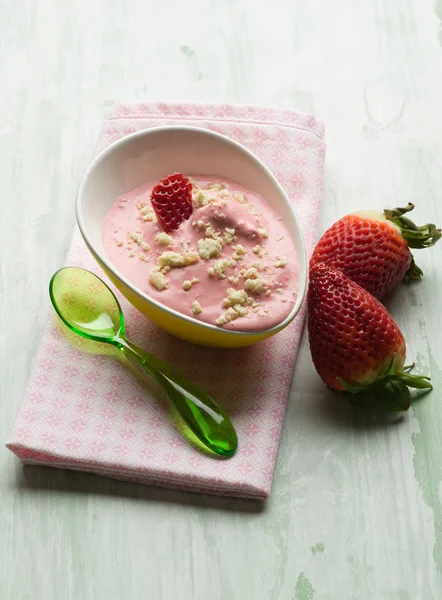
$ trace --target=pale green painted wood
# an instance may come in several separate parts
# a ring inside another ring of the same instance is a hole
[[[324,226],[351,209],[417,202],[417,219],[442,222],[442,97],[440,27],[441,6],[430,0],[405,0],[398,2],[299,0],[174,0],[3,0],[0,4],[0,155],[1,207],[0,300],[1,312],[0,440],[5,440],[16,413],[48,309],[47,284],[50,275],[61,263],[74,219],[73,202],[82,171],[87,165],[103,118],[114,101],[157,99],[259,103],[312,111],[326,124],[328,147]],[[22,468],[6,450],[0,450],[0,599],[5,600],[176,600],[223,599],[286,600],[424,600],[442,597],[441,483],[442,477],[441,268],[442,246],[418,257],[426,276],[422,284],[402,289],[389,304],[407,337],[410,357],[433,376],[436,391],[396,424],[372,417],[327,394],[312,367],[304,335],[279,453],[272,498],[266,505],[180,493],[105,480],[92,476],[39,468]]]

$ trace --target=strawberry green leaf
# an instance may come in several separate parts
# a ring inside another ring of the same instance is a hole
[[[409,267],[407,271],[404,276],[403,280],[407,283],[411,281],[415,281],[420,279],[423,275],[423,271],[418,266],[415,262],[413,255],[411,255],[411,262]]]
[[[406,411],[410,407],[411,399],[409,388],[412,388],[431,391],[432,387],[429,377],[418,375],[411,375],[410,372],[414,365],[410,365],[397,370],[394,363],[395,359],[394,354],[387,366],[374,382],[366,385],[356,385],[346,382],[340,378],[337,378],[347,392],[353,395],[359,396],[359,398],[351,400],[355,403],[367,405],[370,404],[375,404],[387,410],[394,411]]]
[[[386,379],[379,387],[375,388],[374,394],[377,400],[377,404],[381,406],[383,409],[396,412],[405,411],[410,407],[411,401],[411,395],[409,389],[402,381],[393,379]]]
[[[396,377],[406,385],[413,388],[418,389],[432,389],[432,385],[430,382],[430,378],[422,376],[411,375],[402,371],[396,374]]]
[[[409,218],[402,216],[406,213],[414,209],[414,205],[410,202],[406,207],[402,208],[388,209],[384,210],[384,216],[400,228],[402,236],[407,241],[409,248],[419,249],[426,248],[434,245],[441,237],[441,230],[437,228],[434,224],[428,224],[418,227]]]

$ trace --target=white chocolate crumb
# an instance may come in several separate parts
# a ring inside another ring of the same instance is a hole
[[[233,259],[232,258],[229,262],[229,266],[234,267],[237,265],[237,261]]]
[[[215,271],[213,267],[210,267],[208,270],[208,274],[211,278],[212,277],[215,275]]]
[[[247,315],[248,313],[248,309],[240,304],[237,304],[233,306],[233,307],[238,316],[243,317]]]
[[[282,297],[281,300],[281,302],[286,303],[287,302],[287,298],[286,297]]]
[[[219,196],[225,198],[223,197],[228,197],[230,195],[228,190],[224,188],[225,189],[221,189],[220,193],[219,191]]]
[[[265,293],[266,296],[270,296],[272,292],[269,288]]]
[[[248,278],[250,279],[246,279],[244,286],[246,290],[249,290],[257,294],[259,294],[267,290],[268,286],[267,282],[265,279],[261,278],[253,278],[255,279]]]
[[[192,305],[192,312],[196,315],[201,313],[202,312],[202,308],[200,304],[197,300],[195,300]]]
[[[150,251],[150,246],[144,241],[143,236],[141,232],[141,230],[135,230],[137,231],[128,233],[128,237],[137,244],[146,252]],[[131,248],[133,246],[127,246]]]
[[[198,189],[193,195],[193,200],[197,206],[198,207],[200,208],[214,201],[215,199],[214,197],[200,189]]]
[[[282,295],[283,294],[283,290],[280,288],[276,288],[276,290],[275,290],[278,294]]]
[[[225,231],[224,238],[223,238],[226,243],[229,244],[236,240],[237,238],[235,234],[235,229],[233,228],[226,228]]]
[[[142,242],[144,241],[142,233],[138,232],[139,231],[129,232],[128,235],[129,239],[133,240],[136,243],[141,246]]]
[[[283,240],[285,238],[283,237],[285,236],[281,235],[277,237],[276,240],[279,241]]]
[[[238,304],[241,305],[245,304],[249,298],[245,290],[236,290],[232,288],[228,288],[227,292],[227,296],[222,301],[222,306],[226,307],[230,307]]]
[[[224,259],[220,259],[215,262],[213,267],[219,279],[225,279],[225,272],[229,265],[228,261]]]
[[[162,253],[158,259],[158,266],[161,267],[179,268],[188,266],[197,262],[198,260],[198,254],[195,252],[191,252],[184,254],[180,254],[176,252],[168,251]]]
[[[238,314],[234,309],[235,308],[231,307],[227,309],[227,311],[216,320],[216,324],[221,325],[233,320],[237,319],[239,315]]]
[[[215,191],[221,191],[223,188],[222,184],[217,182],[213,182],[215,183],[211,183],[208,185],[208,189]]]
[[[148,205],[145,205],[140,202],[136,205],[139,210],[141,216],[144,221],[157,221],[156,216],[152,207]]]
[[[186,291],[190,290],[193,284],[199,283],[199,279],[194,277],[192,280],[185,280],[182,285],[182,288]]]
[[[233,247],[234,253],[233,251],[232,258],[234,260],[241,260],[245,253],[245,247],[240,244],[236,245],[238,246]]]
[[[276,267],[283,268],[288,264],[288,260],[287,256],[278,256],[277,259],[278,259],[276,263],[275,264]]]
[[[261,246],[259,244],[252,249],[252,251],[256,254],[261,258],[262,258],[262,250],[263,250]]]
[[[215,230],[210,226],[206,228],[205,233],[205,237],[217,240],[222,244],[222,240],[219,232]]]
[[[171,236],[164,232],[161,232],[157,234],[155,238],[158,243],[165,246],[172,245],[174,241],[172,237],[173,236]]]
[[[135,252],[131,251],[129,254],[129,257],[132,258],[135,256]]]
[[[262,227],[259,227],[257,231],[261,236],[263,239],[267,239],[268,237],[268,233],[266,229]]]
[[[238,203],[242,204],[246,204],[246,201],[244,195],[241,193],[235,193],[234,195],[233,193],[233,197]]]
[[[218,258],[222,251],[222,245],[219,240],[215,240],[211,238],[206,238],[198,240],[198,252],[201,257],[205,260],[212,258]]]
[[[220,315],[216,321],[216,325],[223,325],[227,323],[240,317],[244,317],[248,315],[248,309],[243,305],[238,303],[231,306],[223,313],[225,314]]]
[[[123,245],[123,240],[119,239],[116,240],[116,244],[119,248],[120,247]]]
[[[259,274],[256,268],[255,267],[251,267],[253,268],[249,268],[244,274],[243,277],[247,279],[258,279],[259,275]]]
[[[152,286],[156,288],[158,291],[162,291],[162,290],[167,288],[167,279],[165,275],[161,272],[156,265],[152,270],[150,274],[149,280]]]

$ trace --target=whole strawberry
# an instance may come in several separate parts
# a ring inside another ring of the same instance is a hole
[[[192,200],[192,185],[188,178],[179,173],[174,173],[160,181],[153,189],[151,195],[151,202],[157,217],[159,223],[165,232],[176,230],[183,221],[189,219],[193,209]]]
[[[377,211],[361,211],[343,217],[326,231],[315,248],[310,264],[311,268],[318,263],[324,263],[341,270],[349,277],[376,297],[381,298],[396,288],[403,279],[408,280],[419,279],[423,273],[415,263],[410,249],[426,248],[435,244],[441,236],[441,232],[433,223],[418,227],[403,215],[413,209],[414,205],[410,203],[407,207],[390,210],[385,210],[383,214]]]
[[[411,398],[408,387],[423,389],[432,389],[427,377],[410,375],[409,371],[413,367],[405,367],[406,347],[404,337],[396,324],[379,301],[340,271],[324,264],[317,264],[311,268],[308,295],[308,330],[311,353],[316,370],[325,383],[334,390],[343,390],[360,395],[358,399],[361,403],[376,404],[391,410],[408,410]]]

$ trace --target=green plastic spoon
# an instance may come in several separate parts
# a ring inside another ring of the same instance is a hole
[[[66,267],[56,272],[51,278],[49,290],[52,303],[58,315],[67,326],[78,335],[96,341],[109,343],[117,347],[133,365],[148,372],[163,389],[166,395],[191,430],[207,448],[219,455],[228,457],[233,455],[237,449],[238,441],[234,427],[226,414],[211,398],[208,394],[186,379],[167,364],[133,344],[124,336],[124,318],[119,302],[111,290],[99,277],[87,270],[75,267]]]

